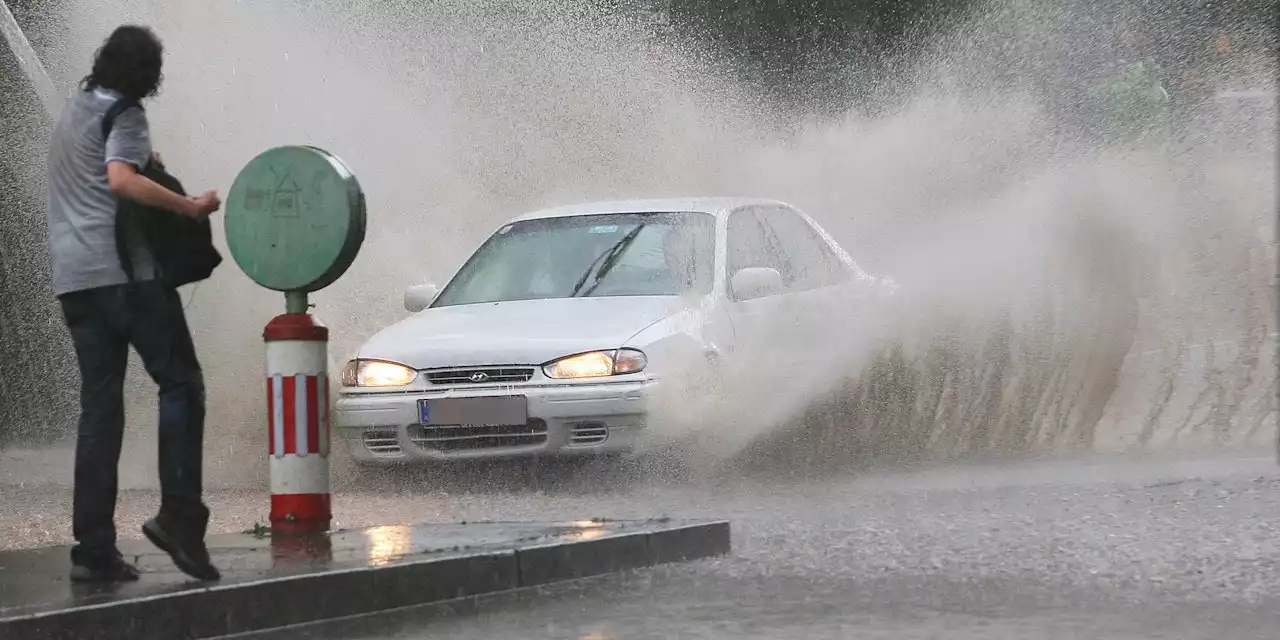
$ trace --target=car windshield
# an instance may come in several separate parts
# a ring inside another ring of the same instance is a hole
[[[537,219],[515,222],[502,227],[477,250],[438,297],[433,307],[507,301],[577,297],[639,296],[673,296],[688,293],[710,293],[714,250],[714,217],[706,213],[674,212],[585,215]]]

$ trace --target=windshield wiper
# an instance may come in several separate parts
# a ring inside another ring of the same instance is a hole
[[[614,245],[599,256],[589,265],[586,271],[576,283],[569,297],[577,297],[580,292],[584,295],[588,294],[596,287],[638,235],[647,223],[640,223]],[[599,270],[595,272],[595,277],[592,281],[591,286],[584,291],[583,289],[595,268],[597,263],[601,264]]]

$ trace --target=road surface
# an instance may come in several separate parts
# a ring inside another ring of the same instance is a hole
[[[735,552],[731,557],[602,578],[516,594],[415,609],[250,637],[254,638],[415,639],[832,638],[1060,639],[1275,639],[1280,622],[1280,473],[1268,451],[1255,454],[1147,455],[946,467],[904,472],[855,474],[827,480],[732,479],[694,484],[648,479],[613,482],[593,471],[546,490],[521,490],[523,481],[502,475],[445,490],[410,490],[394,495],[347,496],[342,505],[412,520],[437,514],[493,519],[653,516],[657,514],[728,517],[734,522]]]

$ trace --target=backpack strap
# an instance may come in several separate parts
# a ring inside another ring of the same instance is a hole
[[[122,202],[117,205],[115,242],[122,269],[129,281],[133,281],[134,277],[132,261],[129,254],[130,244],[127,240],[128,236],[127,224],[129,216],[126,215],[128,205]],[[101,128],[104,147],[108,139],[116,118],[122,113],[132,107],[142,108],[138,101],[128,98],[120,98],[113,102],[104,113]]]
[[[128,109],[134,107],[142,109],[141,104],[137,101],[130,98],[120,98],[113,102],[108,108],[103,116],[101,127],[104,145],[108,139],[116,118],[122,113]]]

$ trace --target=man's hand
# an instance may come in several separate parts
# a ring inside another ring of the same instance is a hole
[[[125,198],[153,207],[199,219],[203,218],[220,209],[221,203],[216,191],[210,190],[198,197],[182,196],[152,181],[139,173],[136,167],[126,161],[111,161],[107,167],[109,190],[118,197]]]
[[[221,205],[221,201],[218,196],[216,191],[210,190],[198,197],[190,198],[191,206],[188,213],[191,217],[202,218],[207,216],[219,210]]]

